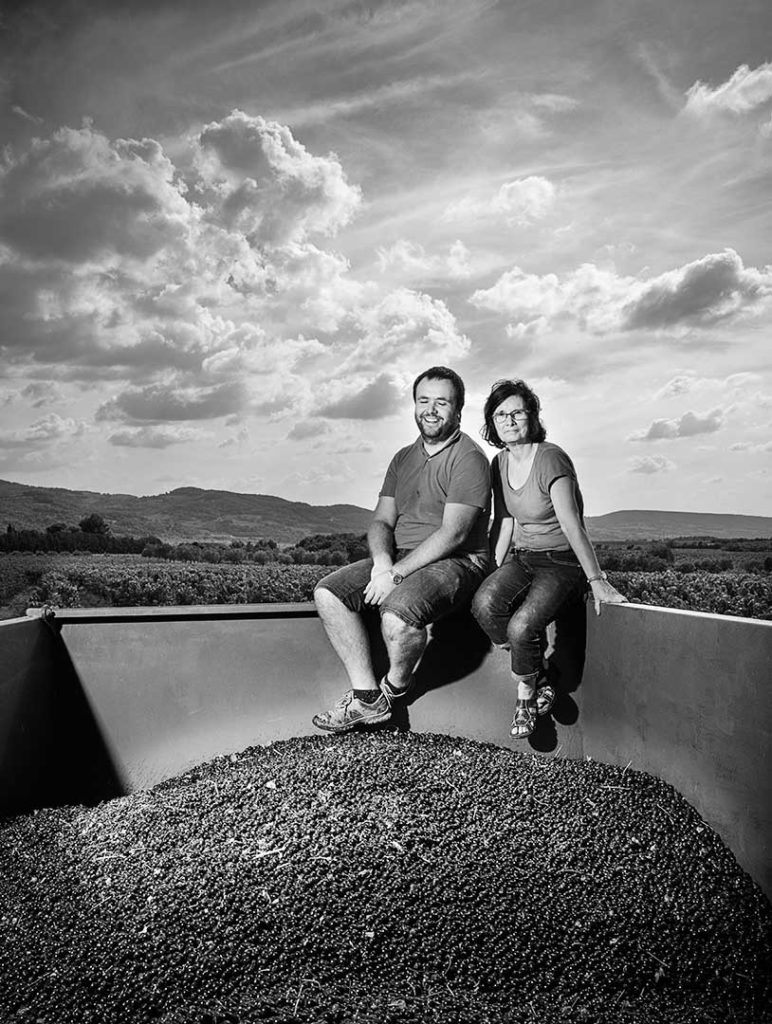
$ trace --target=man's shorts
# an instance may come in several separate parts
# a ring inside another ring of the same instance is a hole
[[[409,625],[420,629],[442,618],[469,601],[486,575],[487,567],[482,558],[466,555],[443,559],[419,569],[404,578],[379,606],[364,603],[364,590],[370,578],[373,561],[368,558],[342,567],[319,581],[316,588],[323,588],[334,594],[349,610],[359,613],[367,611],[391,612]],[[408,553],[398,551],[398,557]]]

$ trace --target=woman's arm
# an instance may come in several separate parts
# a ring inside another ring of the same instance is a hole
[[[496,567],[501,566],[506,558],[510,548],[514,531],[514,518],[507,507],[503,492],[501,481],[501,470],[500,461],[498,457],[493,460],[491,467],[491,478],[493,509],[493,520],[489,534],[489,548],[491,559]]]
[[[601,603],[624,603],[627,599],[608,582],[602,572],[593,546],[582,521],[576,502],[572,478],[566,476],[555,479],[550,488],[550,495],[557,519],[586,576],[590,582],[596,612],[599,616]]]
[[[510,549],[514,530],[514,517],[494,518],[489,537],[491,556],[497,567],[502,565]]]

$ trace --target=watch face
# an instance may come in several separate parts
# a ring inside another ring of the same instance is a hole
[[[392,581],[396,585],[400,584],[403,580],[403,576],[395,572],[391,574]]]

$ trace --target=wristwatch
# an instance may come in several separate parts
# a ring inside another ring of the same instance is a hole
[[[402,583],[404,578],[402,575],[394,571],[390,571],[390,576],[394,584],[398,585]]]
[[[607,572],[601,570],[599,573],[589,578],[587,581],[590,585],[593,582],[600,580],[608,580]]]

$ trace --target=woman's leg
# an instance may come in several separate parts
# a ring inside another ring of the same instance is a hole
[[[501,646],[509,646],[508,627],[514,611],[527,598],[533,577],[531,572],[519,558],[515,557],[501,566],[485,579],[475,594],[472,605],[473,615],[494,644]],[[518,699],[512,726],[512,734],[523,739],[532,732],[535,724],[535,693],[537,673],[518,674],[512,671]]]
[[[552,563],[547,556],[530,556],[532,576],[532,581],[527,593],[512,613],[507,625],[506,638],[510,645],[512,672],[517,677],[530,677],[538,674],[542,664],[542,635],[567,600],[582,592],[584,585],[584,576],[579,565],[561,565]]]
[[[513,611],[524,599],[531,585],[532,574],[516,556],[498,568],[485,579],[478,588],[474,596],[471,609],[474,617],[493,643],[501,647],[508,643],[507,630]]]
[[[579,565],[555,565],[547,556],[535,555],[529,557],[533,580],[528,592],[510,617],[507,627],[507,637],[510,647],[513,680],[516,684],[518,700],[513,721],[512,735],[521,738],[527,737],[535,729],[537,682],[542,665],[544,632],[565,602],[584,588],[584,577]]]

